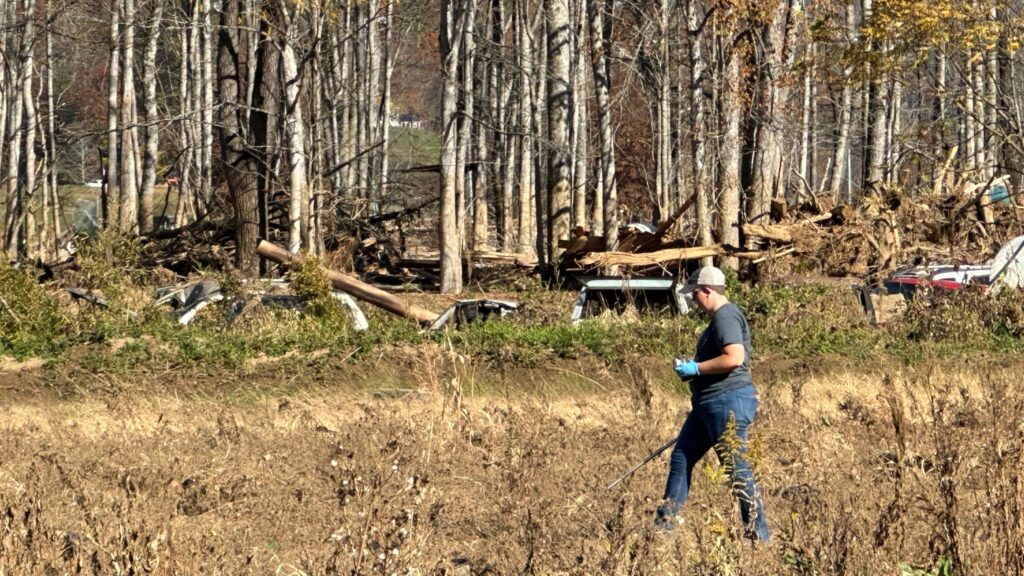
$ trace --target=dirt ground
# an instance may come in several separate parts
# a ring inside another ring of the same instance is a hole
[[[385,358],[302,371],[264,368],[230,378],[198,375],[130,378],[66,373],[36,366],[6,366],[0,376],[3,438],[0,444],[0,575],[65,574],[937,574],[950,564],[965,574],[1020,574],[1024,567],[1023,397],[1014,366],[993,365],[983,376],[939,366],[862,375],[820,360],[755,365],[762,403],[752,448],[774,536],[770,545],[753,548],[741,541],[737,508],[713,455],[700,465],[682,529],[668,536],[654,532],[651,520],[668,470],[662,457],[613,490],[604,489],[609,482],[675,433],[690,407],[688,399],[672,391],[670,372],[645,366],[590,371],[582,361],[527,368],[475,366],[439,355],[404,363]],[[285,374],[293,378],[286,386],[270,387]]]

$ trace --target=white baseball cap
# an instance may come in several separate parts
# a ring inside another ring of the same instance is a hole
[[[700,286],[707,286],[724,287],[726,284],[725,274],[718,268],[713,266],[704,266],[693,273],[689,278],[688,285],[695,287]]]

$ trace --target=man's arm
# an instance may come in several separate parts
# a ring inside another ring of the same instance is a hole
[[[699,363],[698,368],[700,374],[725,374],[743,365],[745,358],[745,347],[741,344],[729,344],[725,346],[722,354],[716,357]]]

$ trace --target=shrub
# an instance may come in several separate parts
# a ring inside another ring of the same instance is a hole
[[[67,341],[68,322],[61,312],[59,302],[51,293],[37,283],[35,279],[23,271],[14,268],[4,261],[0,261],[0,353],[9,354],[19,358],[34,356],[49,357],[59,352]]]
[[[293,292],[305,301],[307,311],[314,316],[337,318],[341,312],[341,305],[333,296],[333,290],[327,273],[316,256],[309,254],[305,254],[300,263],[292,268],[289,275]]]

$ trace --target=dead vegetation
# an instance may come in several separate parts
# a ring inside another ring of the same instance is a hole
[[[1015,366],[993,370],[982,379],[946,367],[884,378],[879,374],[762,371],[763,410],[755,434],[754,451],[774,532],[773,545],[753,550],[739,541],[733,501],[713,457],[700,466],[684,529],[670,538],[654,533],[650,521],[664,482],[665,461],[657,461],[611,492],[603,485],[674,431],[685,411],[685,400],[667,391],[658,371],[600,376],[605,392],[556,396],[541,392],[507,397],[471,395],[472,382],[492,375],[440,349],[433,362],[420,364],[405,380],[414,391],[396,398],[320,388],[239,404],[224,396],[117,395],[104,400],[13,404],[4,422],[6,440],[0,450],[0,573],[461,574],[1012,574],[1024,569],[1019,474],[1022,463],[1024,397],[1016,385]]]

